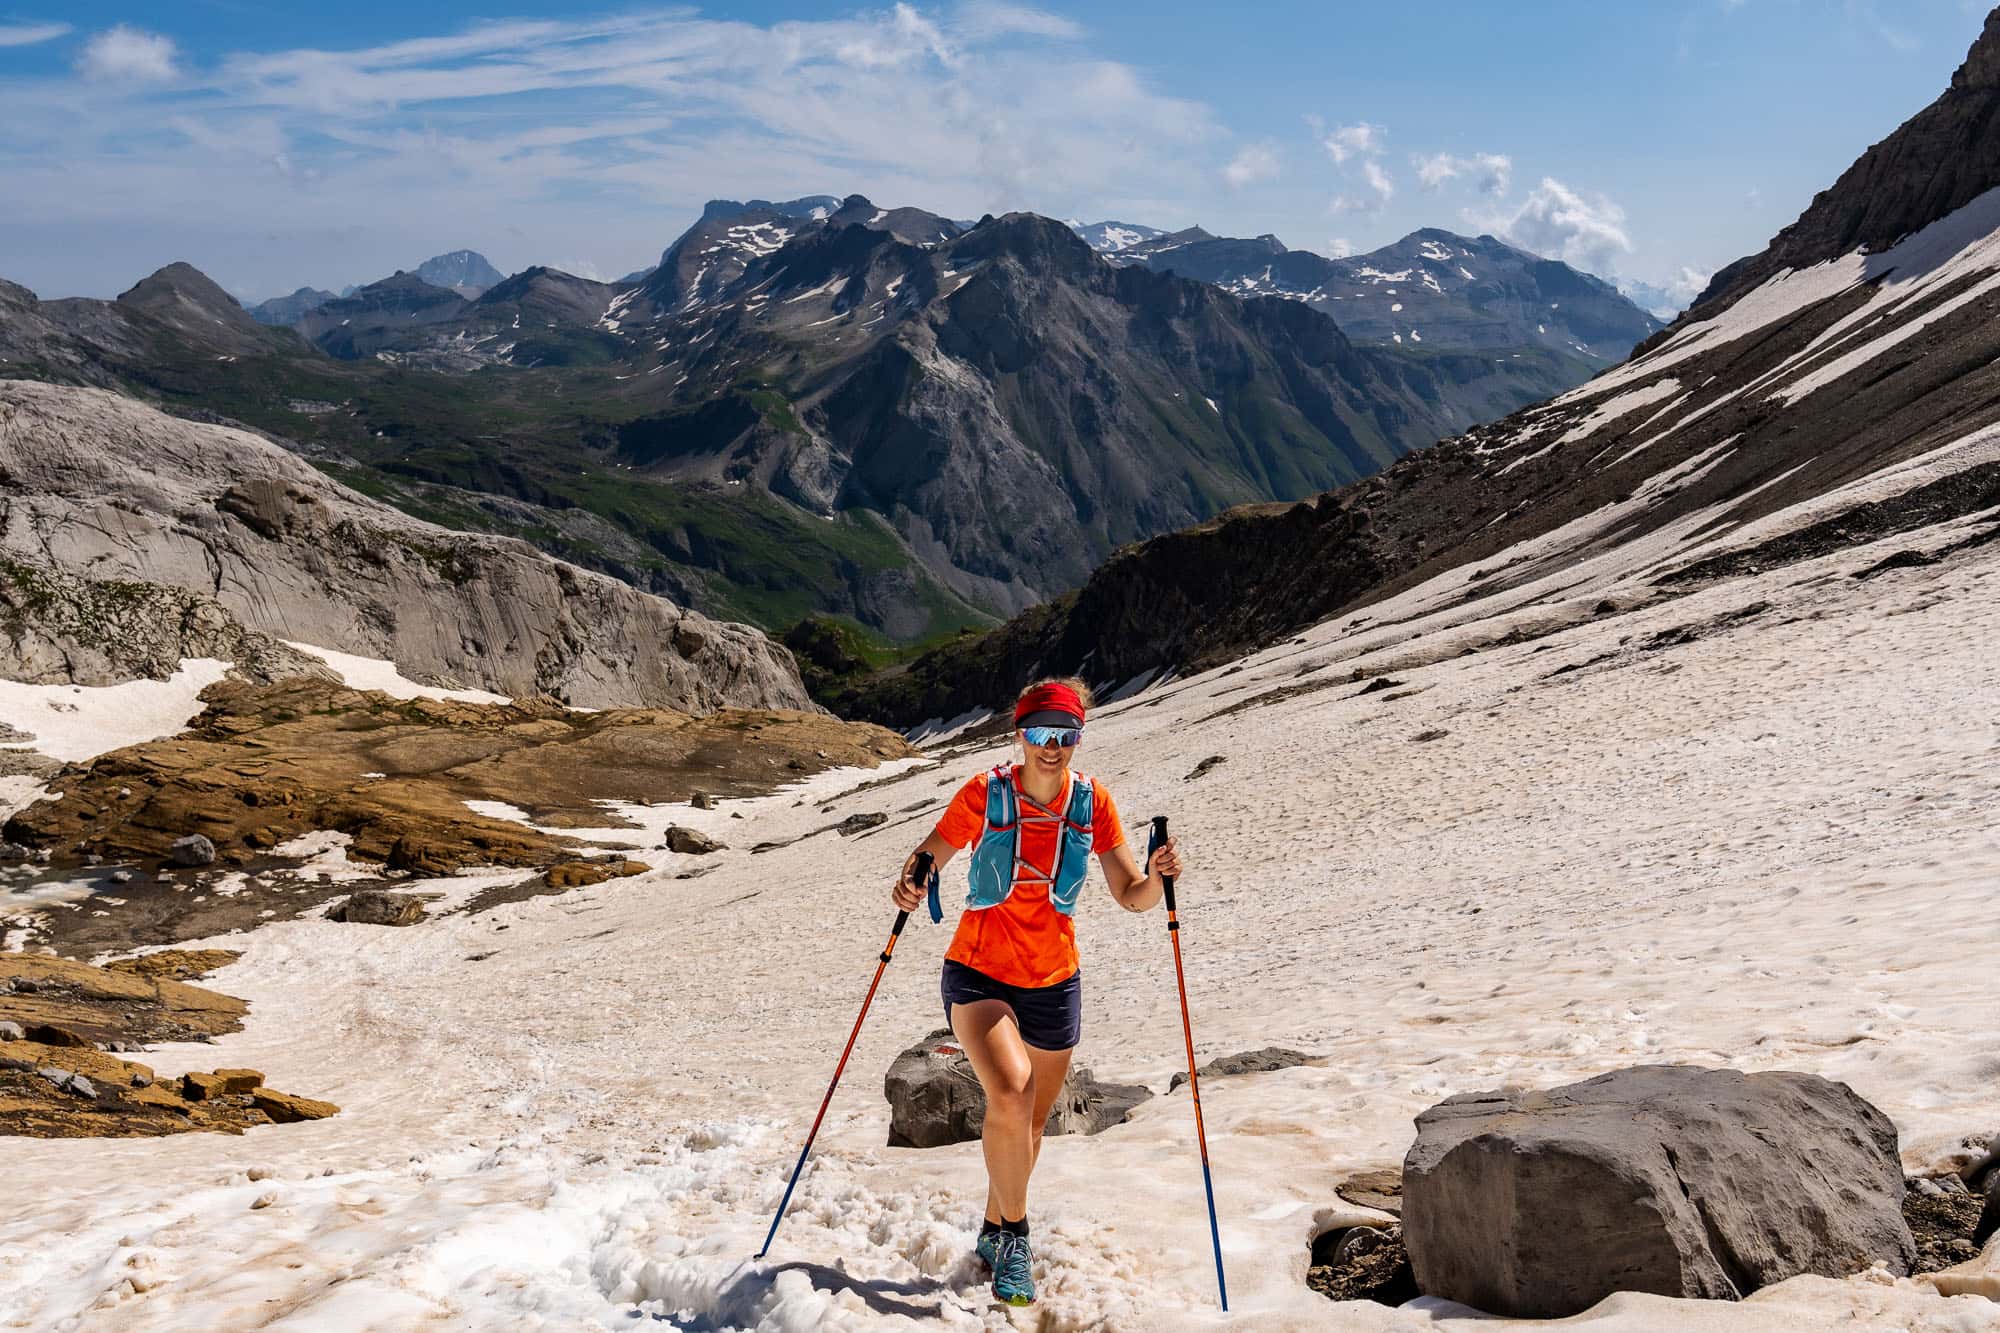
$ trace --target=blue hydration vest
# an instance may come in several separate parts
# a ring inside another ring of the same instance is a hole
[[[1040,805],[1017,791],[1011,765],[994,768],[987,787],[986,827],[972,853],[969,865],[967,910],[982,910],[999,904],[1012,893],[1018,870],[1034,880],[1049,879],[1051,904],[1064,915],[1073,915],[1081,886],[1086,877],[1093,838],[1094,784],[1085,776],[1072,772],[1067,811],[1060,813]],[[1019,853],[1023,802],[1030,808],[1025,818],[1029,822],[1061,821],[1053,875],[1023,861]]]

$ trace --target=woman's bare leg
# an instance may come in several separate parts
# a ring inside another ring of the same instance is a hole
[[[1036,1138],[1031,1121],[1034,1102],[1034,1067],[1010,1005],[998,1000],[981,1000],[951,1006],[951,1027],[978,1075],[986,1100],[982,1144],[989,1177],[988,1218],[996,1221],[1026,1217],[1027,1180],[1032,1169]]]

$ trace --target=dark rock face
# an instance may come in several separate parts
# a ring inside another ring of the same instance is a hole
[[[408,926],[424,920],[425,914],[423,899],[415,895],[376,890],[367,890],[354,894],[327,914],[330,919],[347,923],[386,926]]]
[[[679,854],[692,855],[704,855],[724,850],[723,844],[701,832],[681,826],[672,826],[664,834],[664,844],[668,850]]]
[[[1783,269],[1802,269],[1863,247],[1878,249],[1959,208],[2000,184],[2000,9],[1991,14],[1945,93],[1880,143],[1871,147],[1762,252],[1720,270],[1685,318],[1703,318]]]
[[[977,1076],[950,1029],[939,1029],[901,1053],[886,1073],[884,1089],[892,1109],[889,1146],[921,1148],[977,1140],[983,1131],[985,1102]],[[1045,1125],[1044,1134],[1097,1133],[1125,1120],[1131,1108],[1152,1095],[1145,1087],[1100,1083],[1086,1069],[1073,1064]]]
[[[1539,1318],[1576,1314],[1616,1291],[1730,1300],[1801,1272],[1843,1277],[1883,1260],[1897,1274],[1909,1273],[1916,1249],[1901,1210],[1904,1190],[1894,1126],[1843,1084],[1797,1073],[1751,1074],[1686,1066],[1646,1066],[1547,1091],[1456,1096],[1424,1112],[1403,1171],[1404,1234],[1420,1290],[1494,1313]]]

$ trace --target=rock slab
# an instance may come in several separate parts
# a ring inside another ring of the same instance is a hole
[[[1579,1313],[1616,1291],[1731,1300],[1796,1274],[1849,1275],[1880,1261],[1898,1275],[1909,1273],[1916,1247],[1900,1209],[1904,1190],[1895,1129],[1887,1117],[1843,1084],[1802,1073],[1758,1073],[1687,1066],[1643,1066],[1550,1090],[1458,1095],[1423,1112],[1403,1170],[1404,1235],[1420,1291],[1507,1316],[1548,1319]]]
[[[355,893],[327,914],[331,919],[347,923],[389,926],[405,926],[415,924],[425,918],[424,900],[414,895],[380,890],[365,890]]]
[[[885,1094],[892,1107],[889,1146],[926,1148],[980,1139],[985,1111],[984,1094],[971,1063],[949,1029],[939,1029],[903,1051],[892,1064],[885,1078]],[[1143,1086],[1100,1083],[1087,1069],[1073,1064],[1043,1129],[1045,1134],[1095,1134],[1125,1120],[1131,1108],[1153,1095]]]

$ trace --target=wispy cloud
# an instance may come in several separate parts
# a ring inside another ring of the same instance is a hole
[[[1379,154],[1382,150],[1385,132],[1381,126],[1365,122],[1336,126],[1325,134],[1321,144],[1337,164],[1344,164],[1352,157]]]
[[[1275,150],[1268,145],[1249,145],[1239,151],[1223,169],[1223,179],[1232,188],[1241,188],[1251,184],[1274,180],[1279,174],[1279,162]]]
[[[1506,194],[1511,187],[1513,162],[1508,154],[1476,153],[1469,156],[1458,156],[1445,152],[1414,155],[1411,160],[1420,180],[1427,188],[1436,189],[1447,181],[1462,177],[1470,179],[1481,193],[1498,196]]]
[[[22,207],[13,222],[55,235],[78,223],[184,235],[190,218],[205,218],[216,235],[295,236],[305,228],[379,237],[385,247],[491,245],[500,263],[595,253],[599,268],[614,272],[661,248],[706,198],[854,191],[963,216],[1024,207],[1059,216],[1085,210],[1146,217],[1203,194],[1225,172],[1252,179],[1276,162],[1238,156],[1206,105],[1156,89],[1139,70],[1091,52],[1074,22],[1021,4],[977,3],[935,12],[907,5],[831,18],[763,24],[711,19],[681,8],[553,20],[500,20],[360,49],[230,53],[188,68],[169,39],[123,27],[92,36],[77,67],[88,80],[0,80],[0,118],[15,130],[0,145],[0,167]]]
[[[176,44],[170,38],[121,24],[94,36],[87,42],[77,62],[78,71],[86,78],[106,82],[141,84],[167,82],[178,77]]]
[[[0,48],[35,45],[68,35],[74,29],[68,23],[0,23]]]

